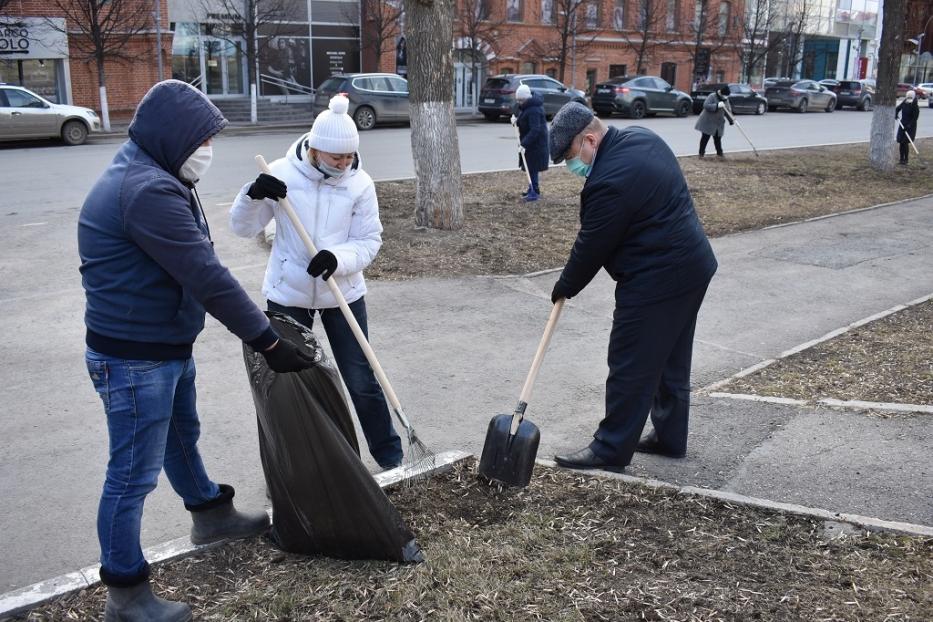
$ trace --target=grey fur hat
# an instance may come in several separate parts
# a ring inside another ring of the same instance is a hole
[[[549,153],[554,163],[559,163],[564,160],[564,155],[575,137],[587,127],[594,117],[593,112],[586,106],[578,102],[568,102],[555,115],[551,124],[549,140]]]

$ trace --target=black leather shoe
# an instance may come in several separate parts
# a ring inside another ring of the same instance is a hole
[[[685,457],[685,452],[673,452],[660,444],[655,435],[651,433],[638,442],[636,447],[636,451],[642,453],[659,455],[670,458],[679,459]]]
[[[616,472],[623,472],[626,465],[619,465],[613,464],[599,457],[588,446],[578,451],[565,455],[554,455],[555,461],[559,466],[572,469],[601,469]]]

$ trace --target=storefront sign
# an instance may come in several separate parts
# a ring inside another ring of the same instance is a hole
[[[9,58],[20,60],[27,59],[45,59],[66,58],[68,54],[67,49],[67,36],[64,31],[64,18],[38,18],[6,16],[0,18],[0,57]]]

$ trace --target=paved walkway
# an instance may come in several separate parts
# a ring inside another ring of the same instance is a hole
[[[699,318],[693,383],[699,388],[854,321],[933,292],[933,197],[847,215],[716,239],[713,244],[721,265]],[[82,364],[82,292],[72,285],[47,297],[13,288],[2,303],[6,361],[0,398],[5,407],[0,429],[7,448],[0,460],[0,487],[9,501],[0,508],[0,531],[3,535],[0,593],[94,563],[97,555],[93,521],[107,452],[103,418]],[[884,419],[863,414],[696,397],[688,457],[678,462],[638,454],[629,471],[633,474],[885,519],[933,525],[933,418],[928,415],[900,415]],[[368,302],[374,347],[414,425],[430,447],[480,453],[489,417],[513,408],[550,309],[548,295],[556,273],[535,276],[371,283]],[[605,356],[612,311],[612,282],[602,274],[565,309],[530,402],[528,416],[542,428],[541,458],[586,444],[602,413]],[[197,344],[203,453],[213,477],[237,486],[237,503],[247,507],[265,502],[256,446],[254,415],[237,340],[213,320]],[[144,547],[183,536],[189,528],[189,517],[165,481],[147,502],[143,528]],[[232,238],[225,227],[215,227],[217,250],[250,292],[258,292],[267,254],[260,246]]]

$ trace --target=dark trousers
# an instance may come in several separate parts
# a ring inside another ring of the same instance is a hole
[[[533,190],[535,194],[540,194],[539,185],[539,171],[534,169],[529,168],[529,174],[531,182],[531,190]]]
[[[600,423],[590,447],[601,458],[618,465],[629,465],[645,424],[650,413],[660,444],[675,454],[686,451],[689,412],[691,359],[696,318],[707,288],[708,283],[680,296],[650,304],[631,306],[616,305],[608,352],[609,375],[606,384],[606,416]]]
[[[903,142],[904,143],[899,143],[900,161],[903,162],[908,162],[909,158],[909,143]]]
[[[315,312],[319,313],[339,371],[346,385],[366,439],[370,453],[380,466],[389,467],[400,464],[403,456],[400,438],[394,429],[386,400],[371,368],[350,327],[339,308],[317,310],[284,306],[268,300],[268,310],[284,313],[310,329],[313,325]],[[364,297],[348,305],[364,333],[368,337],[367,317]]]
[[[702,132],[699,147],[699,154],[704,156],[711,135],[703,133]],[[718,132],[712,136],[717,155],[723,155],[723,150],[721,141],[721,137]]]

